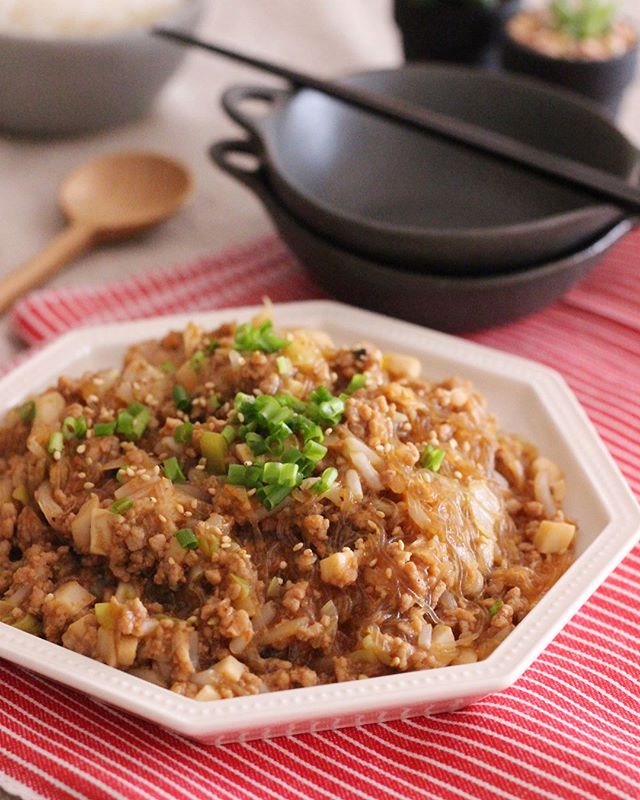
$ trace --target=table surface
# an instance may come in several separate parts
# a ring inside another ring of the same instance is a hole
[[[147,148],[170,153],[189,165],[197,179],[196,190],[188,205],[170,221],[138,240],[95,250],[79,259],[52,282],[57,285],[94,284],[189,260],[269,231],[272,225],[256,199],[249,192],[211,166],[206,154],[208,144],[233,132],[235,128],[219,107],[218,99],[223,89],[236,82],[269,81],[263,74],[202,53],[192,52],[158,99],[151,113],[144,119],[112,131],[60,141],[40,141],[0,138],[0,218],[4,222],[0,246],[0,275],[24,262],[61,228],[62,220],[54,201],[60,180],[74,167],[92,155],[120,149]],[[200,32],[207,37],[330,76],[360,69],[398,65],[401,59],[399,39],[391,20],[391,0],[269,0],[269,4],[247,0],[211,0]],[[626,97],[619,123],[628,135],[640,144],[640,74]],[[6,315],[0,322],[0,363],[18,352],[21,346],[11,333]],[[640,21],[639,0],[623,0],[626,11]]]

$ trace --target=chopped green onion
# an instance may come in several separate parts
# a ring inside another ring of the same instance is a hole
[[[324,438],[323,432],[320,426],[306,417],[299,414],[294,421],[294,426],[296,429],[302,436],[305,443],[310,440],[322,442]]]
[[[504,602],[502,599],[498,599],[489,607],[488,612],[490,617],[493,618],[504,604]]]
[[[234,399],[234,406],[237,412],[245,413],[251,410],[254,405],[256,401],[255,397],[242,392],[238,392]]]
[[[247,323],[238,326],[235,333],[234,344],[235,348],[240,351],[254,351],[258,350],[268,353],[272,353],[287,347],[289,343],[286,339],[279,338],[272,330],[273,324],[269,319],[257,327]]]
[[[250,488],[259,488],[262,477],[262,467],[255,465],[247,466],[236,464],[230,464],[228,470],[227,476],[229,483],[236,485],[241,485]]]
[[[220,407],[221,403],[220,399],[218,395],[214,394],[215,395],[211,395],[208,401],[208,406],[211,411],[215,411]]]
[[[311,487],[313,492],[320,494],[326,493],[333,485],[338,477],[338,473],[337,469],[333,467],[330,467],[324,470],[319,480]]]
[[[163,467],[165,476],[174,482],[185,482],[186,480],[185,476],[176,457],[174,456],[163,460]]]
[[[74,438],[84,438],[87,431],[87,424],[85,418],[82,416],[76,418],[69,416],[64,419],[62,426],[62,430],[63,438],[68,441]]]
[[[246,579],[234,574],[231,574],[230,577],[232,581],[238,585],[241,589],[241,595],[242,599],[247,599],[250,593],[250,584]]]
[[[288,438],[291,432],[284,424],[280,429],[266,438],[266,446],[269,453],[277,457],[280,457],[284,451],[284,439]]]
[[[280,412],[283,410],[275,398],[268,395],[261,395],[256,398],[254,405],[260,419],[268,425],[275,419],[276,419]]]
[[[286,463],[281,465],[281,469],[278,483],[282,486],[295,487],[298,482],[298,474],[299,468],[297,463]]]
[[[21,420],[30,422],[35,418],[36,408],[35,400],[31,400],[24,403],[19,409],[19,415]]]
[[[128,406],[127,411],[132,417],[134,417],[141,413],[146,407],[141,403],[136,401],[132,403]]]
[[[133,507],[133,502],[130,498],[124,497],[114,501],[111,505],[110,508],[111,513],[118,515],[123,515]]]
[[[29,503],[29,496],[28,491],[25,485],[21,485],[14,489],[11,495],[12,499],[16,500],[26,507]]]
[[[48,452],[51,454],[62,451],[64,447],[64,443],[63,436],[62,432],[56,431],[50,435],[48,443]]]
[[[293,370],[293,366],[291,360],[285,356],[278,356],[276,359],[276,363],[277,369],[279,374],[285,376],[291,374]]]
[[[272,510],[282,503],[287,498],[291,492],[291,487],[278,485],[270,485],[259,490],[258,494],[263,504],[268,510]]]
[[[214,353],[216,349],[220,346],[220,344],[218,340],[214,338],[209,341],[206,346],[207,352],[210,354]]]
[[[366,378],[364,374],[358,373],[353,376],[350,381],[346,389],[346,393],[349,395],[362,388],[366,385]]]
[[[169,373],[175,372],[176,370],[176,365],[171,361],[166,361],[160,365],[160,369],[164,372]]]
[[[264,464],[262,480],[267,484],[278,484],[283,465],[284,464],[278,462],[268,462]]]
[[[423,450],[421,455],[420,462],[421,466],[435,472],[439,471],[445,457],[445,451],[440,448],[435,448],[431,445],[427,445]]]
[[[318,413],[321,418],[328,421],[329,423],[336,424],[339,422],[341,417],[344,412],[344,402],[340,397],[335,397],[318,404]]]
[[[11,626],[15,628],[26,632],[36,636],[41,636],[43,631],[42,628],[42,624],[39,619],[30,613],[26,613],[21,619],[15,622],[11,623]]]
[[[75,430],[76,438],[81,439],[85,437],[88,429],[88,425],[84,416],[79,416],[75,422]]]
[[[133,430],[134,438],[137,439],[141,437],[146,429],[151,418],[151,411],[145,407],[134,417],[133,424]]]
[[[94,429],[94,435],[98,437],[103,436],[114,435],[116,428],[116,421],[100,423],[95,424]]]
[[[308,441],[305,445],[302,451],[303,456],[315,463],[320,462],[327,452],[327,447],[315,441]]]
[[[245,438],[246,443],[255,455],[260,455],[267,452],[267,444],[265,441],[264,437],[257,433],[253,432],[248,432]]]
[[[219,475],[224,473],[225,469],[225,461],[228,451],[228,444],[224,434],[210,431],[203,432],[199,442],[201,454],[206,458],[207,471]]]
[[[282,458],[282,462],[287,463],[298,463],[304,459],[303,455],[300,450],[294,447],[290,447],[283,453]]]
[[[192,406],[190,397],[182,385],[177,384],[173,389],[172,396],[177,409],[186,413],[190,412]]]
[[[184,528],[179,530],[174,534],[178,542],[183,549],[188,550],[197,549],[199,546],[199,540],[192,530],[188,528]]]
[[[120,483],[124,483],[130,477],[127,471],[129,466],[126,466],[119,469],[116,474],[116,480]]]
[[[190,442],[192,437],[193,425],[191,422],[187,421],[177,426],[174,432],[174,439],[176,443],[183,444]]]
[[[281,406],[285,406],[299,413],[305,411],[306,405],[303,401],[298,398],[288,394],[282,394],[275,397]]]
[[[196,350],[192,355],[190,359],[190,366],[195,372],[199,372],[202,368],[204,364],[205,360],[205,353],[201,350]]]
[[[229,425],[228,425],[222,430],[221,434],[228,446],[235,440],[237,433],[235,428]]]
[[[115,430],[119,434],[121,434],[128,438],[133,437],[133,421],[134,417],[127,411],[122,411],[118,413]]]
[[[62,423],[62,434],[65,441],[75,438],[76,434],[76,421],[74,417],[66,416]]]
[[[330,391],[325,385],[321,385],[309,394],[309,400],[315,403],[320,403],[334,398]]]

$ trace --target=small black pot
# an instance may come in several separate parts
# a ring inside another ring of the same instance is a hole
[[[505,0],[494,10],[478,7],[459,6],[436,0],[394,0],[394,17],[401,31],[406,62],[431,60],[492,66],[498,61],[497,45],[505,22],[519,10],[521,0]]]
[[[605,60],[584,60],[555,58],[541,53],[516,41],[506,33],[503,39],[502,62],[505,69],[537,78],[549,83],[561,86],[588,97],[597,102],[613,117],[617,114],[625,89],[633,78],[638,63],[638,44],[626,53],[621,56]]]

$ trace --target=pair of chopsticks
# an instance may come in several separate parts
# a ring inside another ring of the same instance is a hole
[[[296,88],[310,88],[379,117],[406,125],[528,169],[587,190],[600,198],[611,201],[632,213],[640,213],[640,190],[618,178],[603,171],[561,156],[556,155],[478,126],[399,99],[380,95],[290,69],[284,66],[201,40],[194,36],[170,29],[154,28],[154,34],[181,44],[197,47],[286,79]]]

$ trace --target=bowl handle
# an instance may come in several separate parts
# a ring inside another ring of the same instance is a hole
[[[259,147],[256,142],[249,140],[223,140],[214,144],[210,147],[209,154],[218,167],[231,176],[235,178],[260,197],[265,189],[264,174],[262,167]],[[233,162],[229,157],[235,154],[241,154],[253,156],[258,161],[258,166],[252,169],[243,167]]]
[[[282,89],[263,86],[232,86],[223,93],[221,103],[224,109],[231,118],[253,135],[258,135],[261,116],[251,116],[242,106],[246,101],[258,100],[273,106],[281,98],[289,96],[289,92]]]

